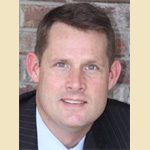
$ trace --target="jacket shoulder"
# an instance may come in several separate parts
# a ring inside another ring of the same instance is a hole
[[[36,150],[37,148],[37,140],[36,123],[36,111],[35,94],[36,93],[35,91],[31,91],[31,92],[26,93],[19,96],[19,148],[20,150],[25,149],[31,149]]]
[[[92,128],[92,131],[94,135],[97,142],[95,143],[100,143],[100,141],[102,141],[104,149],[127,149],[125,150],[129,149],[130,145],[130,105],[116,100],[110,99],[109,98],[105,109],[103,113],[95,122]]]
[[[30,100],[33,99],[35,97],[36,93],[35,89],[34,91],[29,91],[31,92],[24,93],[20,95],[19,96],[19,105],[20,107],[24,106],[32,101]]]

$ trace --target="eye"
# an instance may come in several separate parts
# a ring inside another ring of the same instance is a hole
[[[59,62],[55,64],[57,65],[56,66],[61,68],[65,68],[66,66],[67,65],[63,62]]]
[[[86,66],[85,66],[84,70],[87,71],[93,71],[91,72],[95,71],[98,71],[99,69],[100,68],[96,65],[94,64],[90,64]]]
[[[63,70],[68,69],[70,68],[68,64],[64,62],[57,62],[54,66],[58,68],[59,69]]]

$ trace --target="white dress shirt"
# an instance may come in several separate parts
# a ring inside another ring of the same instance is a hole
[[[68,149],[55,137],[47,127],[43,121],[42,120],[37,108],[36,109],[36,118],[37,132],[38,146],[38,150],[83,150],[84,141],[85,139],[85,135],[78,144],[74,147],[70,149]]]

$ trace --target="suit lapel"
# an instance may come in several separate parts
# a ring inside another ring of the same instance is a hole
[[[94,150],[98,149],[96,144],[94,140],[94,136],[92,132],[89,132],[86,136],[85,142],[84,145],[83,150],[90,150],[90,149]]]
[[[88,133],[87,133],[85,141],[83,150],[99,150],[104,148],[103,134],[100,128],[97,129],[96,125],[95,127],[95,122],[94,124]],[[99,136],[96,135],[99,134]]]

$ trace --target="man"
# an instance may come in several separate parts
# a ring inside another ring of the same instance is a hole
[[[108,92],[116,83],[119,77],[121,70],[121,66],[119,60],[115,59],[115,40],[114,33],[110,21],[104,12],[100,9],[86,3],[81,3],[77,4],[68,4],[54,9],[47,14],[40,23],[37,32],[37,39],[35,49],[35,53],[30,53],[27,55],[26,64],[27,71],[32,80],[37,83],[37,90],[20,96],[20,149],[57,150],[63,150],[67,149],[78,150],[88,150],[129,149],[129,106],[118,101],[107,99]]]

